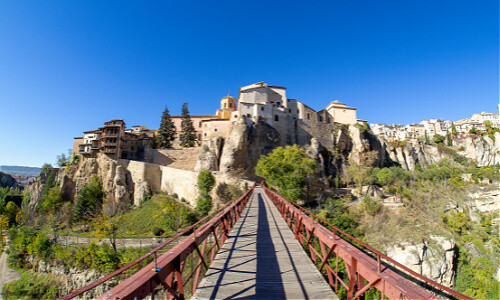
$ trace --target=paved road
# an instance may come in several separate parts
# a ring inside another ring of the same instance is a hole
[[[22,279],[21,278],[21,273],[12,269],[7,266],[7,252],[3,251],[0,258],[0,299],[3,299],[3,286],[8,283]],[[8,248],[6,246],[4,249]],[[6,239],[8,242],[7,238]]]
[[[268,198],[260,187],[256,189],[247,206],[221,249],[216,256],[209,270],[201,282],[192,299],[285,299],[339,299],[313,264],[274,205]]]

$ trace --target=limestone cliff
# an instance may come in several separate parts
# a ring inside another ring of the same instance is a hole
[[[456,272],[454,268],[456,256],[455,249],[455,244],[454,240],[438,236],[429,236],[428,239],[417,244],[413,244],[406,242],[401,242],[387,247],[387,255],[402,264],[416,272],[437,282],[446,286],[452,286],[454,283]]]

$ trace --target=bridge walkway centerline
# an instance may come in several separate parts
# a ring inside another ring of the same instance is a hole
[[[266,195],[261,187],[256,187],[254,192],[240,218],[231,231],[201,282],[192,298],[197,300],[206,299],[339,299],[312,262],[303,249],[273,203]]]

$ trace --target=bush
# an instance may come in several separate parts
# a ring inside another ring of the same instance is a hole
[[[161,228],[157,227],[153,227],[152,229],[152,233],[154,236],[158,236],[158,237],[163,235],[165,231]]]
[[[75,209],[74,216],[75,221],[79,221],[90,218],[96,214],[101,208],[103,202],[104,194],[102,185],[97,175],[95,174],[90,183],[86,184],[79,192]]]
[[[59,294],[59,289],[62,288],[63,284],[56,276],[48,274],[41,274],[30,271],[23,273],[20,281],[9,283],[4,286],[3,294],[6,299],[20,299],[24,298],[31,299],[55,299],[62,295]]]
[[[362,197],[362,201],[361,206],[364,211],[371,215],[375,215],[380,209],[382,205],[381,206],[380,202],[374,199],[367,195],[366,195]]]
[[[208,214],[212,208],[212,199],[210,195],[206,195],[202,196],[199,196],[197,202],[196,209],[201,216],[204,216]]]
[[[210,170],[203,170],[199,173],[198,178],[198,187],[202,195],[204,193],[208,195],[213,188],[215,184],[215,179]]]

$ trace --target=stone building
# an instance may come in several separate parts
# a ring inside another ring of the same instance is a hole
[[[130,129],[126,130],[124,120],[120,119],[115,119],[104,123],[104,126],[98,129],[89,131],[85,131],[83,137],[75,137],[72,153],[74,155],[78,154],[87,157],[97,157],[97,153],[104,153],[109,157],[115,159],[121,158],[128,159],[141,159],[144,152],[145,147],[150,147],[154,140],[156,130],[151,130],[143,126],[134,126]]]

